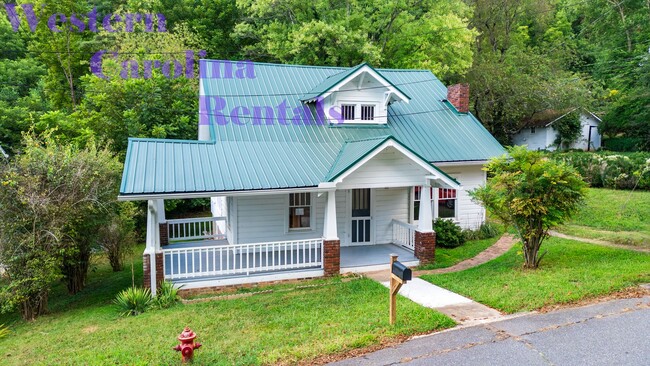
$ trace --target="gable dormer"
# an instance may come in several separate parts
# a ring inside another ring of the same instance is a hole
[[[329,123],[334,124],[387,124],[388,106],[393,102],[409,102],[410,98],[379,72],[366,63],[357,66],[330,76],[314,87],[306,94],[301,97],[302,103],[314,103],[317,109],[321,109]]]

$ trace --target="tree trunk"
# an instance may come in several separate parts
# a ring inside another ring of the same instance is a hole
[[[33,321],[37,317],[44,314],[47,310],[48,300],[48,292],[42,292],[35,295],[22,302],[20,305],[20,312],[23,319],[27,321]]]
[[[82,290],[85,287],[85,283],[89,266],[90,255],[90,251],[82,251],[77,253],[74,258],[68,258],[65,262],[63,269],[64,276],[67,283],[67,287],[69,294],[75,294]]]

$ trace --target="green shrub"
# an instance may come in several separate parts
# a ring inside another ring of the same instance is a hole
[[[485,239],[492,238],[497,236],[501,233],[498,226],[496,224],[489,222],[484,222],[480,227],[478,231],[479,231],[480,235],[480,239]]]
[[[115,304],[118,305],[121,311],[120,316],[135,316],[145,312],[152,306],[153,300],[149,289],[135,287],[131,287],[124,290],[117,295],[115,300]]]
[[[484,222],[477,230],[465,229],[461,232],[466,241],[479,240],[487,239],[495,237],[499,235],[500,231],[497,225],[493,223],[489,222]]]
[[[450,248],[454,248],[459,246],[465,243],[465,238],[461,229],[456,223],[450,220],[438,218],[433,223],[433,227],[436,234],[436,245],[441,247]]]
[[[646,152],[625,153],[623,154],[602,151],[597,153],[587,152],[577,152],[551,153],[550,157],[558,161],[562,161],[574,167],[580,174],[585,182],[589,183],[591,187],[601,187],[613,189],[650,189],[650,153]]]
[[[168,308],[176,304],[180,301],[180,297],[178,294],[179,288],[175,287],[173,283],[165,281],[157,288],[157,293],[154,299],[154,303],[157,308]]]

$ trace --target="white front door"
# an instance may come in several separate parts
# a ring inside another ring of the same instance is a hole
[[[373,236],[371,210],[371,189],[352,189],[351,196],[351,216],[350,239],[351,245],[362,245],[373,244]]]

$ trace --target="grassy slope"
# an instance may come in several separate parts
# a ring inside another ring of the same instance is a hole
[[[13,334],[0,341],[5,364],[175,364],[180,356],[170,348],[177,343],[176,337],[187,324],[197,332],[204,347],[197,351],[197,364],[251,364],[270,363],[280,360],[291,362],[375,344],[393,337],[429,331],[454,326],[453,321],[440,313],[422,307],[402,297],[398,298],[398,324],[394,327],[388,326],[388,290],[379,284],[367,279],[342,282],[338,279],[311,281],[326,286],[290,291],[281,291],[233,300],[215,301],[177,306],[170,309],[152,311],[136,317],[119,318],[117,309],[112,303],[115,293],[131,284],[130,268],[120,273],[112,273],[106,264],[102,262],[91,275],[87,289],[75,296],[68,296],[60,286],[53,292],[50,304],[51,314],[41,317],[33,323],[26,323],[13,316],[1,316],[0,323],[8,323]],[[142,267],[136,256],[136,283],[141,283]],[[286,290],[286,286],[270,287]]]
[[[569,223],[558,229],[561,233],[582,237],[611,241],[616,243],[640,246],[650,248],[650,191],[629,191],[602,189],[589,189],[586,199],[585,205],[581,210]]]
[[[450,267],[458,263],[477,255],[495,243],[499,239],[501,235],[495,236],[497,237],[487,239],[468,241],[460,247],[454,248],[447,248],[437,247],[436,250],[435,263],[418,267],[418,269],[425,270]]]
[[[612,292],[641,282],[650,282],[650,255],[642,253],[604,247],[573,241],[550,237],[541,248],[549,251],[542,261],[540,269],[533,271],[522,270],[523,259],[518,245],[499,258],[474,268],[459,272],[437,275],[426,275],[423,279],[471,298],[477,301],[509,313],[540,308],[546,305],[572,302],[583,298],[596,296]]]

